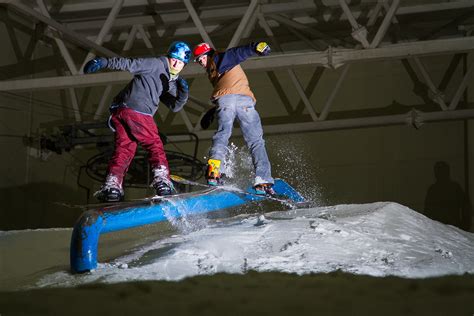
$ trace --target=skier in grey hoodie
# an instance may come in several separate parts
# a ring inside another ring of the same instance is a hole
[[[184,78],[179,77],[179,73],[189,61],[191,56],[191,50],[185,42],[173,42],[169,48],[166,56],[161,56],[154,58],[108,58],[98,57],[88,62],[84,67],[84,73],[92,73],[104,68],[116,70],[125,70],[131,72],[134,76],[124,89],[115,97],[110,108],[111,116],[109,122],[115,133],[115,151],[109,163],[105,182],[95,196],[102,201],[120,201],[125,197],[122,185],[123,180],[139,143],[149,154],[149,161],[153,171],[153,180],[152,185],[156,191],[157,195],[173,195],[174,189],[169,177],[169,168],[162,142],[159,136],[158,129],[153,118],[161,101],[174,112],[181,110],[187,101],[189,92],[188,84]]]

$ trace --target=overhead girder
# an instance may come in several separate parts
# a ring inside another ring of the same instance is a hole
[[[136,24],[155,24],[151,15],[143,15],[144,9],[154,3],[163,9],[160,13],[165,23],[184,23],[188,17],[188,13],[182,4],[182,0],[156,1],[142,0],[144,1],[127,1],[124,5],[123,13],[128,16],[117,19],[116,27],[129,26]],[[94,25],[94,19],[103,20],[112,6],[114,1],[96,1],[98,2],[75,3],[67,3],[62,6],[60,11],[54,16],[60,21],[69,25],[73,29],[79,30],[80,25]],[[320,17],[326,22],[336,17],[330,10],[339,7],[338,0],[317,2],[310,0],[290,1],[278,3],[262,3],[262,14],[285,13],[289,14],[321,12]],[[205,22],[209,20],[212,21],[218,18],[226,19],[242,17],[248,6],[248,2],[244,1],[229,3],[225,3],[216,0],[214,4],[205,4],[201,6],[199,17]],[[412,5],[408,2],[397,11],[397,15],[418,14],[429,12],[462,9],[472,7],[472,2],[468,0],[455,1],[418,5]],[[367,11],[372,11],[378,0],[360,1],[360,6],[366,6],[368,10],[353,10],[353,14],[357,19]],[[140,21],[129,20],[130,18],[141,19]],[[337,16],[342,20],[347,19],[343,16]],[[86,21],[81,22],[81,16]],[[96,28],[101,27],[101,22]],[[5,3],[11,1],[0,1]]]
[[[89,40],[81,35],[75,32],[61,24],[28,6],[23,4],[18,1],[13,1],[9,3],[9,7],[23,14],[33,17],[37,20],[46,24],[55,30],[59,32],[73,42],[82,47],[89,49],[93,49],[97,52],[102,54],[108,57],[116,57],[119,55],[114,52]]]
[[[248,7],[248,3],[243,3],[219,5],[211,7],[201,7],[199,17],[203,23],[208,23],[215,24],[218,22],[224,22],[234,18],[242,18]],[[290,1],[286,3],[262,4],[262,12],[266,14],[281,13],[286,13],[288,14],[300,12],[307,12],[310,10],[315,10],[316,6],[313,1],[304,0],[299,2]],[[100,27],[102,23],[103,19],[102,15],[96,17],[96,21],[90,10],[87,10],[85,22],[78,20],[76,11],[75,18],[70,20],[61,18],[61,14],[57,15],[58,20],[68,24],[69,27],[77,31]],[[189,12],[186,7],[181,4],[179,10],[162,11],[158,12],[162,20],[165,25],[183,25],[189,18]],[[144,15],[142,13],[129,16],[119,17],[114,26],[116,28],[128,27],[134,24],[155,25],[155,21],[152,15]]]
[[[388,28],[388,22],[395,16],[406,15],[437,11],[468,9],[474,8],[473,1],[455,1],[421,6],[399,7],[398,0],[393,0],[391,7],[384,3],[386,14],[374,39],[364,45],[367,49],[331,47],[324,51],[276,54],[263,58],[251,58],[243,65],[244,69],[258,71],[280,68],[290,68],[311,65],[334,68],[346,65],[338,84],[342,81],[350,63],[367,62],[394,59],[402,59],[429,55],[458,54],[474,50],[474,37],[452,38],[387,45],[378,47]],[[231,18],[239,19],[235,24],[232,44],[238,44],[241,37],[250,31],[244,28],[242,21],[251,21],[252,15],[247,1],[235,4],[203,7],[193,13],[192,1],[186,0],[187,7],[182,5],[181,0],[157,1],[177,6],[169,12],[157,12],[163,25],[157,23],[153,15],[123,17],[117,16],[112,30],[135,27],[135,33],[139,31],[148,48],[153,48],[142,25],[167,28],[171,25],[182,25],[186,21],[194,23],[175,28],[167,36],[171,36],[183,30],[193,30],[202,37],[214,38],[212,30],[221,29],[219,21],[227,21]],[[404,124],[410,124],[416,127],[425,122],[474,118],[474,110],[455,110],[472,71],[473,65],[471,65],[453,99],[449,105],[445,104],[441,112],[419,112],[412,110],[404,114],[348,119],[326,120],[332,100],[337,92],[337,87],[330,95],[320,114],[312,113],[313,122],[288,123],[284,124],[268,124],[264,126],[265,132],[271,134],[276,133],[299,132]],[[301,30],[308,26],[313,27],[332,20],[346,20],[350,11],[353,27],[355,21],[368,19],[373,25],[378,18],[379,13],[368,10],[346,8],[346,14],[338,14],[336,10],[330,10],[318,16],[319,20],[313,18],[310,14],[315,11],[315,1],[309,1],[263,4],[257,5],[257,0],[251,0],[251,5],[258,7],[261,13],[278,26],[278,23]],[[110,90],[110,84],[125,83],[131,79],[131,75],[125,72],[110,72],[96,74],[17,80],[0,81],[0,91],[25,91],[55,89],[68,89],[101,85],[108,85],[106,90]],[[0,0],[0,3],[7,3],[17,11],[31,16],[61,33],[64,39],[68,39],[86,49],[92,49],[105,56],[118,55],[93,41],[86,38],[83,32],[89,29],[96,30],[102,26],[104,18],[100,18],[100,26],[93,21],[69,21],[66,27],[56,21],[65,22],[63,14],[56,14],[51,18],[33,12],[20,2]],[[214,131],[198,131],[198,124],[194,127],[186,112],[180,113],[186,128],[190,131],[196,131],[201,138],[208,139],[212,137]],[[309,32],[313,38],[325,40],[345,40],[333,35],[326,35],[321,27],[317,32]],[[202,69],[195,65],[188,65],[182,74],[189,77],[204,75]],[[311,108],[301,85],[294,78],[305,108]],[[326,7],[334,9],[341,5],[343,0],[325,1]],[[125,2],[145,6],[158,2],[134,0]],[[171,124],[174,118],[173,114],[165,118],[157,117],[160,122]],[[362,1],[361,4],[370,4],[373,10],[377,9],[377,1]],[[302,106],[293,111],[290,104],[290,115],[296,111],[302,117]],[[109,12],[115,1],[101,8]],[[193,102],[205,108],[205,104],[194,98]],[[130,31],[124,47],[130,46]],[[191,110],[188,114],[199,115],[199,110]],[[62,5],[61,12],[68,12],[67,5]],[[105,97],[100,102],[104,108]],[[240,131],[236,130],[234,135],[240,135]],[[129,24],[137,21],[141,23]]]
[[[171,36],[183,35],[180,29],[185,30],[187,34],[199,34],[199,30],[194,24],[189,25],[189,12],[181,1],[127,1],[121,11],[124,15],[118,17],[114,23],[113,29],[127,29],[136,24],[159,27],[158,32],[162,32],[172,25],[179,26]],[[284,14],[290,18],[295,17],[296,20],[313,28],[326,25],[329,21],[347,19],[345,15],[337,14],[337,1],[330,1],[322,4],[307,0],[291,1],[280,3],[269,3],[260,5],[263,15]],[[108,11],[113,4],[110,0],[105,2],[78,4],[64,4],[59,12],[53,15],[53,20],[67,24],[67,29],[85,35],[89,29],[91,36],[95,36],[102,25]],[[217,28],[221,28],[231,19],[240,19],[249,7],[247,1],[223,4],[217,0],[214,4],[202,5],[199,9],[199,17],[205,29],[209,32]],[[419,14],[472,8],[474,4],[470,1],[463,0],[440,3],[399,7],[397,11],[398,16],[413,14]],[[373,11],[377,1],[361,1],[360,6],[368,7],[368,9],[357,9],[350,11],[356,19]],[[158,5],[164,9],[149,15],[143,13],[143,9],[153,4]],[[2,1],[12,8],[25,6],[19,1]],[[157,25],[156,20],[157,14],[164,25]],[[100,11],[100,15],[94,17],[94,7]],[[315,12],[322,12],[317,17],[311,18]],[[23,10],[24,14],[33,14],[31,11],[27,12]],[[173,8],[167,9],[171,3]],[[66,17],[68,13],[72,13],[70,17]],[[297,16],[303,17],[299,21]],[[128,15],[127,10],[132,10]]]
[[[470,51],[474,50],[474,37],[446,39],[404,43],[383,46],[372,49],[345,49],[331,48],[323,52],[314,52],[279,54],[274,54],[269,56],[250,58],[242,65],[245,70],[262,70],[313,65],[335,68],[347,63],[368,62],[395,59],[399,59],[417,56],[452,54]],[[72,76],[0,81],[0,91],[20,91],[43,90],[73,87],[83,87],[127,82],[132,78],[130,74],[125,72],[106,72],[102,73]],[[190,64],[183,71],[183,75],[191,77],[205,75],[200,65]]]
[[[312,122],[290,123],[271,125],[263,125],[264,133],[267,135],[310,132],[320,131],[339,130],[359,128],[380,127],[386,126],[405,125],[411,126],[418,129],[425,123],[441,122],[457,120],[474,119],[474,109],[463,109],[465,110],[427,112],[423,112],[415,110],[411,110],[404,114],[380,116],[375,116],[362,118],[342,119]],[[193,132],[201,139],[211,139],[215,132],[211,129],[206,131],[199,131]],[[170,140],[176,142],[184,142],[192,140],[186,136],[177,136],[175,137],[170,137]],[[235,128],[232,133],[233,136],[242,136],[240,128]]]
[[[335,23],[322,23],[316,22],[311,23],[300,24],[304,28],[298,30],[310,37],[309,40],[316,41],[327,38],[333,38],[329,42],[331,46],[343,46],[347,48],[355,47],[351,38],[345,38],[347,29],[341,22],[339,26]],[[184,22],[179,24],[155,25],[148,24],[150,33],[160,37],[160,41],[154,41],[155,49],[158,45],[162,45],[158,51],[164,51],[166,45],[177,37],[190,41],[195,41],[201,32],[189,19],[188,22]],[[206,22],[202,21],[204,30],[210,35],[218,48],[226,48],[228,44],[227,36],[232,35],[240,20],[237,16],[222,21],[214,20]],[[278,35],[282,42],[290,42],[295,41],[294,33],[287,30],[288,24],[280,18],[284,14],[274,14],[265,16]],[[414,22],[401,24],[404,38],[414,40],[427,34],[415,28],[426,19],[418,17]],[[128,26],[122,29],[114,28],[114,32],[118,33],[117,37],[120,42],[126,40]],[[452,27],[442,30],[447,35],[455,35],[459,36],[460,32]],[[94,38],[96,27],[89,31],[81,30],[80,32],[86,35],[90,39]],[[111,38],[110,36],[106,38],[106,44],[117,49],[122,45],[110,42]],[[442,24],[449,24],[451,20],[447,16],[443,16]],[[294,25],[299,23],[287,16],[286,20],[293,24],[293,29],[296,29]],[[263,32],[255,32],[255,38],[265,37]],[[319,51],[328,47],[326,45],[320,45]],[[171,28],[171,26],[176,27],[176,29]]]
[[[180,26],[166,36],[182,36],[192,34],[197,35],[202,32],[190,21],[188,9],[178,1],[127,1],[122,8],[123,16],[118,16],[113,25],[113,32],[120,28],[126,30],[135,25],[153,26],[158,33],[163,32],[170,29],[171,25]],[[281,21],[275,22],[270,16],[276,17],[284,13],[293,23],[304,23],[309,26],[308,30],[326,26],[328,21],[346,19],[345,15],[337,14],[337,1],[331,1],[316,5],[314,1],[302,0],[304,1],[264,4],[260,5],[262,13],[270,17],[269,23],[281,23]],[[51,20],[67,24],[67,31],[83,35],[89,44],[81,43],[84,48],[99,48],[91,46],[98,31],[102,26],[108,10],[114,3],[110,1],[82,4],[65,4],[60,7],[59,13],[55,12]],[[227,24],[230,19],[241,18],[248,8],[246,1],[222,5],[220,1],[211,6],[207,3],[199,8],[199,18],[202,23],[202,27],[209,33],[217,29],[222,29],[222,23]],[[449,10],[474,8],[474,3],[467,1],[455,1],[444,3],[399,7],[397,11],[398,16],[412,13],[419,14],[426,12],[443,12]],[[154,4],[165,8],[150,15],[143,15],[143,10],[136,10],[132,16],[126,15],[127,9],[141,6],[148,7]],[[6,7],[23,8],[25,14],[36,15],[35,10],[27,11],[21,1],[2,1],[10,4]],[[351,11],[354,17],[357,18],[365,14],[369,15],[375,8],[361,10],[357,9]],[[94,15],[87,9],[96,7],[101,9],[101,15],[94,20]],[[74,18],[66,19],[60,19],[64,12],[74,12]],[[360,6],[373,6],[377,1],[361,1]],[[323,14],[316,19],[311,17],[317,11]],[[84,10],[83,14],[86,20],[81,22],[79,17],[83,13],[79,10]],[[163,25],[157,25],[156,19],[158,15]],[[173,3],[174,8],[167,11],[166,7]],[[69,38],[66,32],[65,37],[77,42],[78,38]],[[171,39],[162,38],[166,45]],[[107,52],[102,52],[103,56],[108,56]],[[126,35],[118,38],[127,39]],[[114,46],[115,51],[121,46]],[[110,35],[105,41],[110,41]],[[323,10],[328,7],[332,10]],[[91,32],[85,32],[87,28]],[[297,16],[303,18],[298,20]],[[295,20],[290,19],[294,16]],[[51,21],[50,26],[54,25]]]

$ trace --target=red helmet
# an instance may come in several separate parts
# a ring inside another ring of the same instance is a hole
[[[194,60],[195,61],[202,55],[210,52],[213,50],[209,44],[207,43],[201,43],[197,45],[196,45],[193,50]]]

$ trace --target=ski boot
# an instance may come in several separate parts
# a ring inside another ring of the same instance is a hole
[[[111,175],[107,175],[105,182],[98,191],[93,194],[99,201],[104,202],[118,202],[124,200],[124,191],[122,187],[121,181],[119,180],[117,176],[109,174]]]
[[[167,196],[175,194],[176,191],[175,190],[174,186],[170,180],[166,181],[164,180],[160,180],[153,183],[152,184],[152,185],[156,192],[156,195],[161,196]]]
[[[273,184],[271,183],[261,183],[254,186],[254,187],[256,194],[260,195],[264,195],[269,196],[276,197],[277,195],[273,188]]]
[[[176,191],[170,179],[168,177],[168,173],[169,175],[168,169],[164,166],[160,166],[160,167],[153,169],[153,174],[154,178],[151,185],[155,190],[156,191],[156,195],[161,196],[165,196],[172,195],[176,193]]]
[[[222,185],[221,176],[220,171],[221,161],[216,159],[209,159],[208,161],[208,165],[206,175],[206,177],[208,185],[215,186]]]

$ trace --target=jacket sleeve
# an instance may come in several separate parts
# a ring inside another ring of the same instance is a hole
[[[162,102],[173,112],[177,112],[181,110],[188,101],[189,93],[189,89],[187,83],[183,78],[179,77],[178,79],[169,82],[169,90],[161,95],[160,100]]]
[[[151,58],[128,58],[115,57],[111,58],[106,58],[107,62],[106,68],[116,70],[128,71],[133,74],[139,74],[148,73],[152,71],[156,66],[157,59]]]
[[[217,54],[215,61],[217,68],[218,73],[221,74],[231,69],[237,65],[241,63],[250,57],[257,55],[255,48],[255,44],[251,42],[251,44],[235,47],[229,49],[224,52]]]

